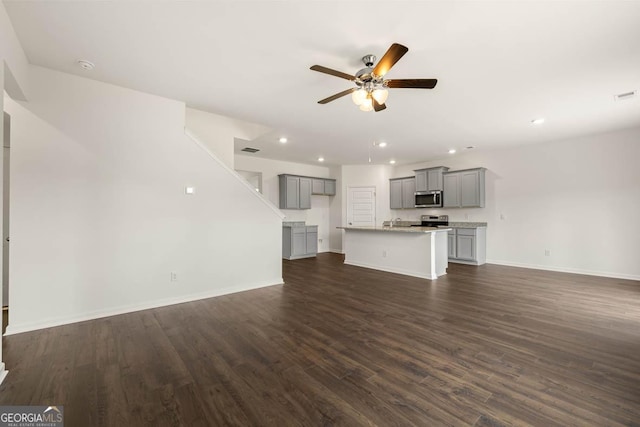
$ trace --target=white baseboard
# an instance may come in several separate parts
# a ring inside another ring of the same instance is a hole
[[[559,267],[515,262],[498,260],[487,260],[486,263],[492,264],[524,268],[549,271],[586,275],[611,278],[640,281],[640,276],[635,275],[607,272],[570,268],[566,267]]]
[[[5,369],[5,365],[2,361],[2,363],[0,363],[0,385],[6,377],[8,373],[9,372]]]
[[[344,251],[341,249],[337,249],[331,248],[330,247],[329,252],[334,253],[340,254],[344,254]]]
[[[219,289],[207,292],[146,302],[138,304],[109,308],[103,310],[99,310],[75,316],[64,318],[49,319],[41,321],[21,324],[9,324],[4,335],[7,336],[47,328],[112,316],[133,312],[183,303],[241,292],[276,285],[281,285],[285,282],[281,278],[267,281]]]

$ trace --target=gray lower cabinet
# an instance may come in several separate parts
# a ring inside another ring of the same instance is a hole
[[[288,175],[279,175],[279,205],[280,209],[311,209],[311,204],[312,178],[310,178]]]
[[[415,208],[415,197],[416,179],[413,177],[409,177],[405,178],[390,179],[390,209],[398,209]]]
[[[454,228],[448,232],[448,257],[450,262],[462,263],[466,264],[481,265],[486,263],[486,227],[479,227],[475,228]]]
[[[445,172],[443,175],[443,207],[448,208],[459,207],[457,208],[485,207],[485,168],[477,168],[452,172]]]
[[[457,257],[456,256],[456,234],[455,229],[448,232],[448,257],[449,259]]]
[[[298,226],[283,226],[282,253],[282,258],[290,260],[302,258],[315,257],[317,254],[317,239],[318,235],[317,226],[296,225]]]

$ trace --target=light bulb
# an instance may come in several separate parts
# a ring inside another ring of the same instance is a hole
[[[361,105],[364,100],[366,100],[367,96],[367,92],[363,89],[358,89],[352,93],[352,98],[353,102],[357,105]]]
[[[360,105],[360,110],[365,112],[372,111],[373,109],[372,99],[367,97],[364,100]]]
[[[386,101],[388,97],[388,90],[384,89],[375,89],[372,93],[373,98],[380,104],[384,104]]]

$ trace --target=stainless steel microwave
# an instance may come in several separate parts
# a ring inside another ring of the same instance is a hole
[[[430,191],[426,192],[415,192],[415,208],[435,208],[442,207],[443,200],[442,199],[442,191]]]

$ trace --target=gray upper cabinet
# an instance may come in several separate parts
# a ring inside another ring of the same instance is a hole
[[[311,209],[311,205],[312,179],[310,178],[306,178],[300,177],[300,188],[299,195],[300,193],[299,202],[299,209]]]
[[[280,209],[299,209],[299,203],[300,181],[299,177],[285,176],[280,176]]]
[[[324,180],[324,193],[325,195],[334,196],[336,193],[336,180],[331,179],[328,179]]]
[[[328,195],[335,195],[336,189],[336,180],[283,174],[279,175],[279,205],[280,209],[311,209],[311,194]]]
[[[312,178],[312,195],[327,195],[331,196],[335,195],[336,191],[336,180],[332,179]]]
[[[440,167],[431,168],[425,169],[415,170],[415,187],[417,192],[436,191],[443,191],[443,173],[449,170],[449,168],[440,166]]]
[[[414,208],[415,206],[416,179],[412,177],[406,178],[390,179],[390,209],[397,209]]]
[[[390,209],[403,209],[403,198],[402,183],[402,179],[395,179],[390,181]]]
[[[311,205],[311,180],[312,179],[289,175],[279,175],[279,205],[280,209],[310,209]]]
[[[415,183],[416,191],[420,192],[424,191],[428,191],[428,173],[426,169],[424,170],[418,170],[414,171],[415,173]]]
[[[415,201],[416,183],[415,178],[408,178],[403,180],[402,193],[403,197],[403,208],[415,208]]]
[[[443,174],[443,207],[447,208],[456,207],[466,208],[477,207],[485,207],[485,168],[477,168],[452,172],[447,172]]]
[[[313,179],[312,180],[312,194],[324,194],[325,190],[325,181],[322,179],[315,178]]]
[[[429,169],[428,172],[428,191],[443,191],[443,173],[445,172],[450,168],[440,167],[439,168]]]
[[[456,173],[451,173],[443,176],[443,207],[460,207],[460,202],[458,186],[459,177]]]

